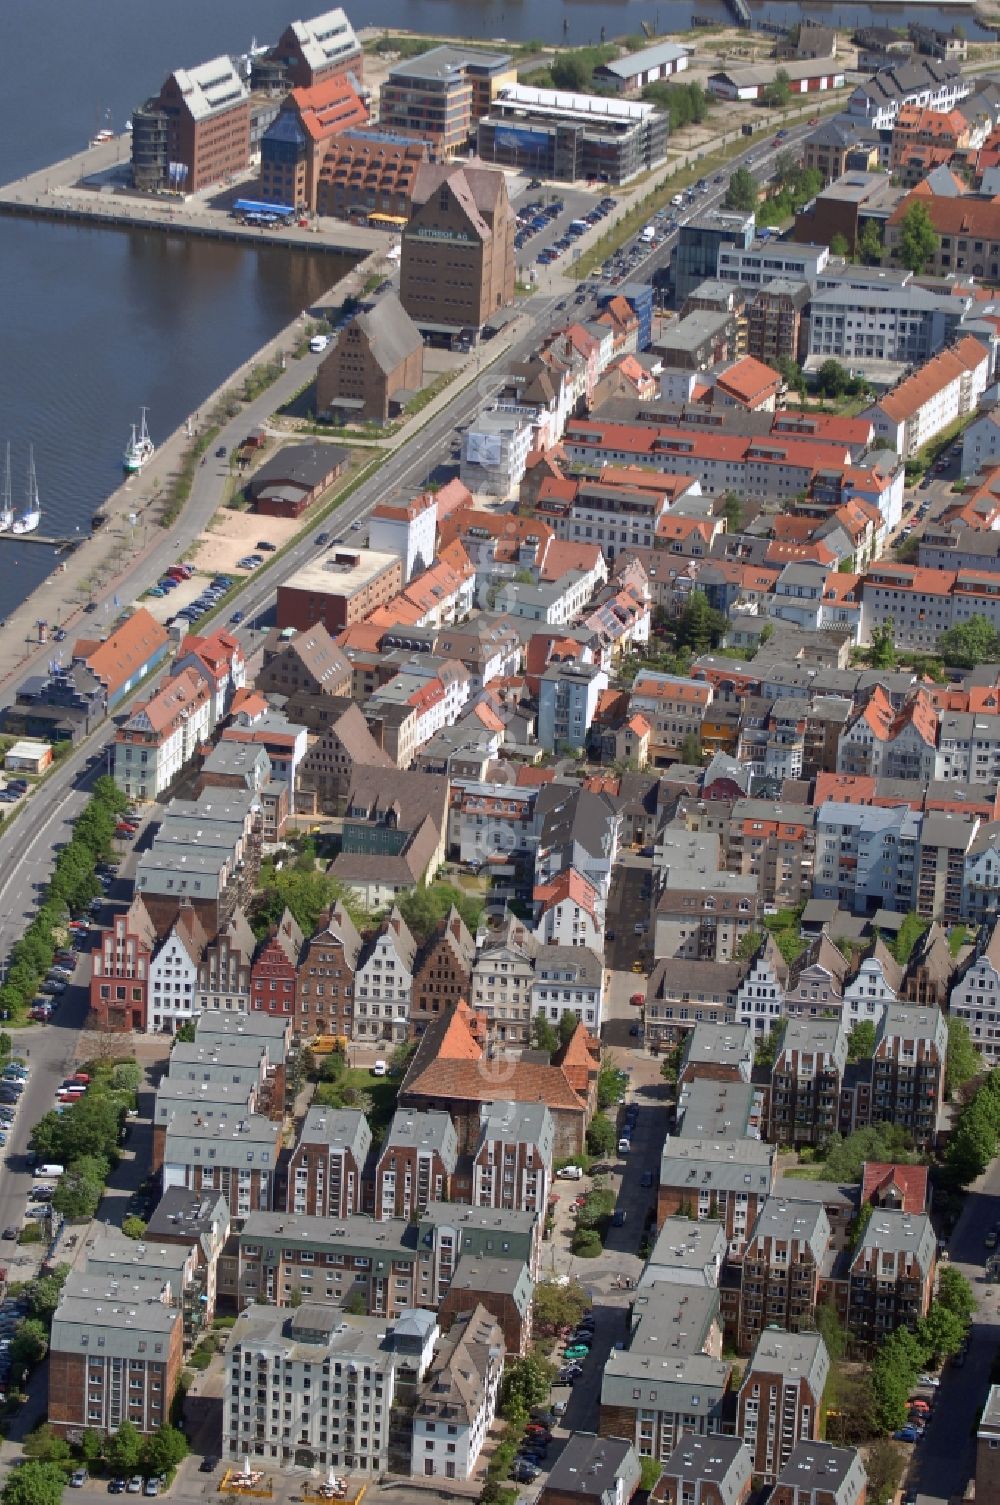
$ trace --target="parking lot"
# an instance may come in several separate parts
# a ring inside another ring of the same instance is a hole
[[[533,268],[536,273],[548,268],[560,272],[568,272],[579,249],[579,244],[587,230],[600,226],[618,203],[613,192],[599,193],[573,188],[557,191],[526,186],[514,199],[513,206],[517,220],[515,251],[519,281],[527,281]],[[570,227],[578,221],[584,226],[570,234]]]

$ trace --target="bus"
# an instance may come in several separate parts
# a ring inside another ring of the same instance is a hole
[[[281,226],[293,224],[296,213],[295,208],[285,205],[245,199],[237,199],[232,207],[231,214],[243,223],[258,226]]]

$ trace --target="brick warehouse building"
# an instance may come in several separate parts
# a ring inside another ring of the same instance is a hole
[[[133,186],[146,193],[172,189],[192,194],[246,170],[250,159],[250,94],[230,57],[223,55],[189,69],[177,69],[168,76],[159,93],[133,112],[131,157]]]
[[[265,202],[315,209],[320,168],[336,138],[347,128],[367,125],[368,108],[358,93],[351,78],[335,76],[308,89],[294,88],[283,102],[277,117],[267,129],[261,142],[260,191]]]
[[[402,236],[400,299],[405,310],[424,333],[452,338],[464,329],[479,330],[492,313],[513,302],[515,273],[514,243],[515,221],[503,174],[490,169],[426,163],[420,166],[413,189],[411,214]]]
[[[402,585],[402,563],[398,555],[338,545],[321,558],[310,561],[277,588],[277,627],[306,629],[320,622],[333,637],[349,625],[363,620],[398,593]]]

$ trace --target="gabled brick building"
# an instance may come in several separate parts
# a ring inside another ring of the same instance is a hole
[[[818,1439],[822,1416],[821,1402],[831,1366],[825,1344],[819,1333],[775,1331],[769,1329],[760,1334],[746,1368],[737,1398],[736,1430],[752,1456],[754,1474],[771,1483],[786,1464],[796,1443]]]
[[[260,943],[251,967],[251,1010],[295,1017],[298,968],[303,946],[302,932],[287,907],[279,922]]]
[[[361,938],[345,907],[338,901],[326,917],[321,917],[318,931],[303,945],[297,970],[295,1029],[303,1038],[323,1035],[351,1039],[353,1032],[354,1000],[354,976],[362,948]]]
[[[314,1106],[308,1110],[288,1165],[286,1199],[288,1212],[313,1217],[339,1219],[351,1216],[363,1210],[363,1176],[371,1144],[371,1134],[365,1115],[358,1109],[336,1109]]]
[[[448,916],[419,951],[415,963],[412,984],[409,1031],[411,1039],[419,1038],[430,1020],[469,994],[476,951],[475,943],[456,908],[452,906]]]
[[[380,1221],[390,1218],[410,1219],[424,1213],[429,1202],[450,1200],[452,1179],[458,1159],[458,1143],[454,1126],[447,1112],[400,1110],[395,1114],[384,1144],[376,1162],[374,1175],[375,1191],[374,1216]]]
[[[96,1028],[103,1030],[144,1031],[146,1027],[150,960],[156,943],[156,930],[142,900],[137,897],[128,909],[115,915],[111,926],[102,932],[99,946],[92,954],[92,971],[90,993],[90,1010]]]

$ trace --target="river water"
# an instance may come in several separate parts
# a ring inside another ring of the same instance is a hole
[[[68,537],[88,527],[90,517],[121,478],[120,454],[141,403],[149,406],[152,437],[169,433],[231,372],[328,286],[346,267],[335,258],[201,243],[154,233],[109,231],[4,218],[0,220],[0,442],[12,440],[14,504],[22,500],[29,442],[34,445],[45,533]],[[232,0],[0,0],[0,183],[81,150],[100,124],[121,128],[134,106],[157,89],[170,69],[273,39],[295,14],[313,15],[327,0]],[[722,0],[554,0],[531,6],[520,0],[367,0],[347,7],[355,26],[384,25],[485,40],[595,42],[604,26],[609,36],[639,31],[642,20],[663,31],[687,27],[693,12],[728,19]],[[0,617],[6,615],[53,567],[48,549],[0,540]],[[904,9],[833,3],[804,7],[802,13],[843,26],[872,20],[902,27]],[[970,39],[979,33],[970,14],[919,6],[921,16],[947,24],[959,13]],[[800,8],[771,0],[754,8],[758,16],[792,21]]]

